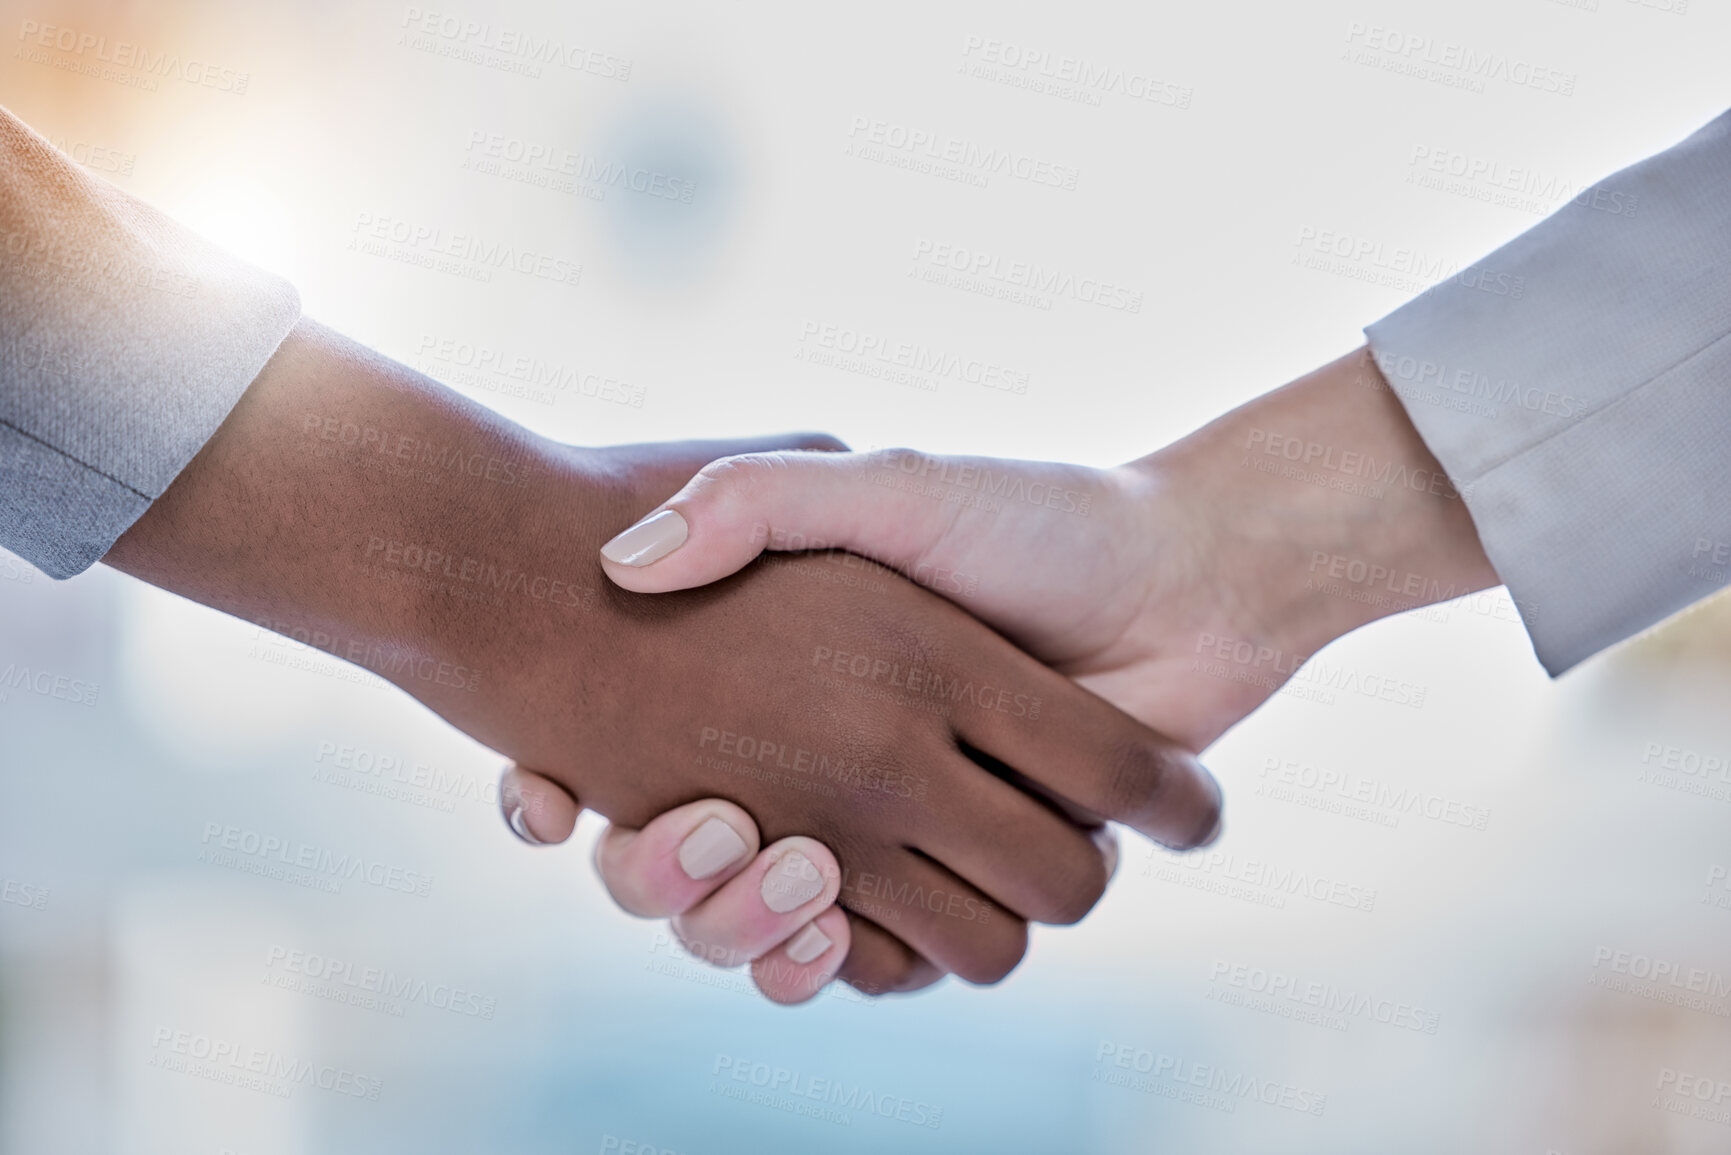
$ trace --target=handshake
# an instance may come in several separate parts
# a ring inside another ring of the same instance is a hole
[[[1364,348],[1257,399],[1168,447],[1114,469],[885,450],[854,454],[826,437],[579,448],[546,440],[315,324],[301,321],[198,457],[106,555],[107,564],[370,668],[512,762],[501,793],[509,825],[529,843],[564,841],[584,806],[610,818],[596,862],[616,901],[632,914],[667,918],[693,953],[725,966],[750,962],[760,990],[778,1002],[804,1001],[837,977],[869,992],[916,990],[950,972],[976,984],[1001,980],[1024,957],[1029,922],[1074,923],[1096,904],[1116,867],[1115,821],[1176,850],[1209,844],[1221,830],[1221,794],[1196,755],[1270,696],[1315,650],[1371,619],[1498,584],[1460,497],[1447,482],[1364,487],[1342,463],[1348,458],[1392,464],[1402,477],[1444,477]],[[1291,447],[1323,446],[1321,462],[1292,458]]]

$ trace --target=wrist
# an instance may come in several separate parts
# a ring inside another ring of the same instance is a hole
[[[402,367],[303,320],[196,458],[110,552],[104,561],[147,581],[311,645],[387,677],[424,700],[473,690],[481,675],[465,642],[488,605],[477,578],[533,502],[571,467],[576,452],[546,442]]]
[[[1363,347],[1233,411],[1195,433],[1129,467],[1171,493],[1193,518],[1189,531],[1209,543],[1211,579],[1224,585],[1241,609],[1246,639],[1302,658],[1370,621],[1500,584],[1458,490],[1423,441]]]

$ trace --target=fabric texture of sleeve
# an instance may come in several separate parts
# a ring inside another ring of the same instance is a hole
[[[290,284],[230,256],[143,203],[85,172],[0,108],[0,544],[55,578],[71,577],[95,563],[176,477],[218,427],[300,317],[298,296]]]
[[[1519,608],[1540,660],[1553,676],[1731,583],[1731,245],[1731,112],[1670,149],[1609,177],[1479,263],[1459,272],[1365,330],[1377,365],[1468,505],[1486,552]]]

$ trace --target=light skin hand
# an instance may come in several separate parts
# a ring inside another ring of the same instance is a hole
[[[689,955],[722,968],[750,963],[757,987],[774,1002],[797,1003],[815,996],[838,973],[849,951],[851,934],[847,917],[835,904],[842,872],[831,851],[816,841],[795,835],[750,854],[758,839],[755,825],[744,811],[723,801],[704,801],[660,815],[639,832],[612,826],[596,845],[597,866],[603,876],[630,879],[636,885],[611,892],[621,907],[642,917],[669,917],[679,943]],[[795,904],[789,888],[806,876],[824,879],[822,891]],[[716,843],[721,842],[725,853],[740,850],[717,869]]]
[[[1189,754],[1024,655],[953,606],[882,570],[869,592],[851,586],[837,559],[766,558],[740,579],[669,597],[641,599],[603,581],[597,551],[613,528],[643,516],[713,455],[714,444],[583,449],[549,442],[310,322],[300,324],[200,454],[104,559],[135,576],[328,651],[391,680],[479,741],[547,774],[575,800],[633,828],[668,810],[721,792],[749,811],[767,841],[814,834],[835,851],[852,937],[844,978],[892,990],[931,963],[976,982],[1001,979],[1025,952],[1027,920],[1074,921],[1100,896],[1110,866],[1088,823],[1115,817],[1176,846],[1192,845],[1216,825],[1218,791]],[[804,788],[817,765],[828,767],[824,792]]]
[[[1462,500],[1416,432],[1366,349],[1359,349],[1217,420],[1174,445],[1114,470],[981,458],[935,457],[901,449],[860,455],[758,454],[711,463],[675,496],[603,550],[606,574],[625,589],[655,593],[701,585],[733,572],[764,550],[845,550],[876,560],[951,599],[1123,710],[1200,751],[1273,694],[1310,655],[1341,635],[1378,618],[1499,584]]]
[[[904,450],[838,455],[758,454],[710,463],[660,510],[675,510],[688,526],[683,545],[645,566],[604,559],[607,576],[624,588],[656,593],[705,584],[733,571],[765,549],[841,549],[873,558],[956,602],[1041,659],[1136,717],[1199,751],[1273,694],[1303,660],[1334,639],[1377,618],[1499,584],[1462,501],[1362,348],[1238,409],[1165,449],[1115,469],[981,458],[935,457]]]
[[[671,928],[685,954],[713,965],[727,968],[749,963],[755,985],[771,1001],[790,1005],[814,998],[837,974],[848,956],[852,937],[848,917],[835,903],[836,885],[828,885],[814,898],[791,910],[773,910],[765,896],[776,892],[774,867],[785,864],[787,850],[798,850],[822,878],[839,880],[840,868],[829,848],[813,839],[794,837],[760,850],[760,832],[746,811],[725,800],[711,799],[682,806],[658,816],[640,830],[609,824],[595,845],[595,866],[617,905],[640,918],[671,918]],[[511,766],[502,780],[501,803],[508,824],[530,845],[564,842],[574,831],[579,808],[561,786]],[[928,963],[909,979],[922,987],[942,975]]]

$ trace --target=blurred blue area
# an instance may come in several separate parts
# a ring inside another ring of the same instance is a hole
[[[732,131],[713,102],[669,96],[634,99],[615,113],[616,119],[603,130],[604,153],[627,173],[623,187],[630,195],[609,196],[603,203],[611,255],[625,280],[654,288],[679,287],[713,272],[731,230],[737,226],[741,158]]]

